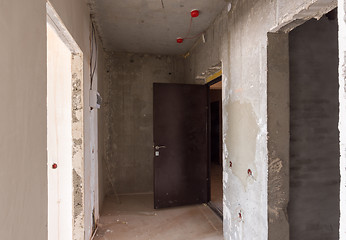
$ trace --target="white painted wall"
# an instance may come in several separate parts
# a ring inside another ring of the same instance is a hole
[[[47,125],[48,137],[47,135],[48,164],[48,240],[57,240],[72,239],[72,145],[72,94],[71,63],[72,57],[69,49],[51,26],[47,23]],[[54,170],[51,166],[56,163],[58,167]]]
[[[346,0],[338,0],[338,11],[339,33],[339,86],[340,84],[339,93],[339,100],[340,104],[339,109],[339,120],[340,142],[340,173],[341,177],[340,188],[340,223],[339,240],[346,240],[346,149],[346,124],[345,120],[346,112],[346,88],[345,90],[346,82],[346,24]]]
[[[47,239],[47,130],[46,91],[47,87],[46,80],[47,76],[46,69],[46,6],[44,0],[32,0],[28,1],[16,0],[0,0],[0,7],[0,50],[1,54],[0,63],[0,100],[2,107],[0,115],[0,161],[1,165],[0,172],[0,239],[20,240],[25,239],[30,240]]]
[[[47,74],[46,5],[46,0],[0,0],[0,29],[2,33],[0,41],[0,51],[2,55],[0,62],[0,100],[2,104],[0,132],[0,160],[1,164],[0,173],[0,233],[1,239],[24,240],[48,239],[48,216],[47,159]],[[84,79],[83,89],[84,93],[84,133],[86,143],[96,138],[95,132],[91,132],[90,112],[88,105],[90,82],[89,78],[90,40],[90,12],[85,0],[50,0],[53,6],[60,16],[62,21],[83,52],[84,67],[83,71]],[[89,239],[91,235],[92,209],[98,205],[97,199],[92,201],[90,184],[85,184],[85,238]],[[90,176],[91,166],[91,148],[89,144],[85,144],[85,174]]]

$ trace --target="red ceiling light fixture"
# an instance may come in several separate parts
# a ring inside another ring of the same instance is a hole
[[[200,14],[199,10],[195,9],[194,9],[190,11],[191,16],[190,23],[188,31],[185,37],[178,37],[176,40],[178,44],[179,44],[183,43],[185,39],[193,39],[201,35],[202,34],[199,34],[195,36],[189,37],[190,31],[191,33],[192,19],[198,17]]]
[[[184,39],[180,37],[179,37],[176,39],[177,43],[183,43]]]
[[[199,16],[199,10],[195,9],[194,8],[191,12],[191,17],[194,18]]]

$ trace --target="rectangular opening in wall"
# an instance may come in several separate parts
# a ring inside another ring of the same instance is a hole
[[[290,239],[295,240],[339,239],[339,186],[340,182],[339,165],[339,142],[338,119],[339,114],[338,87],[338,27],[336,9],[317,20],[312,19],[290,32],[289,37],[290,75],[290,198],[288,210],[290,229]]]
[[[47,31],[47,90],[48,152],[48,157],[49,211],[49,239],[72,239],[72,143],[72,137],[71,82],[71,52],[63,42],[51,26],[47,24]]]
[[[82,53],[51,5],[47,2],[47,118],[47,146],[48,158],[47,162],[48,168],[48,240],[80,239],[84,238],[84,229],[83,208],[84,204],[83,191],[83,141],[82,94]]]
[[[207,84],[209,87],[209,130],[210,164],[209,168],[210,180],[210,200],[209,205],[221,218],[223,214],[223,165],[222,154],[223,150],[222,145],[222,77],[218,77],[218,78],[214,80]]]

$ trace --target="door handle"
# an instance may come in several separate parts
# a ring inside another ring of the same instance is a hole
[[[158,150],[162,148],[166,148],[166,146],[162,145],[159,145],[155,146],[155,149]]]

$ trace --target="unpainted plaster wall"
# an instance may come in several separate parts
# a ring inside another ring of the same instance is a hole
[[[290,199],[288,211],[290,226],[290,239],[339,239],[339,184],[340,180],[339,169],[339,146],[338,113],[339,108],[338,95],[338,30],[337,19],[333,20],[323,17],[319,21],[311,20],[290,32],[290,123]]]
[[[267,54],[268,32],[279,30],[293,22],[297,24],[297,19],[305,20],[329,11],[336,6],[336,1],[328,0],[296,0],[292,1],[278,0],[261,0],[257,1],[243,0],[234,0],[219,16],[206,32],[206,44],[199,39],[186,61],[185,76],[188,82],[204,83],[194,79],[212,66],[222,61],[223,79],[223,107],[224,175],[224,233],[225,239],[274,239],[284,228],[288,228],[287,222],[283,221],[280,214],[268,214],[268,171],[277,171],[277,168],[269,168],[268,163],[267,120],[268,116],[267,111],[267,66]],[[269,233],[269,229],[277,223],[283,225],[272,230],[278,234]],[[282,168],[278,174],[287,174],[287,163],[286,169]],[[277,191],[283,192],[285,186],[279,185]],[[286,206],[281,206],[281,211],[285,211]],[[281,239],[288,239],[287,233]],[[287,203],[288,193],[285,197]]]
[[[98,91],[101,95],[102,101],[101,108],[97,112],[97,122],[98,122],[97,126],[98,130],[97,146],[98,174],[98,186],[99,210],[103,209],[102,208],[105,195],[105,188],[104,175],[105,173],[103,165],[105,140],[105,118],[108,104],[105,100],[107,96],[104,96],[107,85],[106,66],[106,54],[103,49],[100,39],[98,39],[98,43],[99,43],[98,47],[97,78],[97,87]]]
[[[267,74],[267,103],[268,159],[268,220],[269,224],[268,228],[268,238],[282,240],[284,239],[289,240],[289,229],[287,213],[287,207],[289,199],[289,109],[289,47],[288,34],[284,33],[268,33],[267,58],[268,69]]]
[[[12,0],[0,2],[0,30],[4,33],[1,39],[0,50],[3,56],[0,61],[2,68],[0,72],[1,85],[0,92],[0,99],[3,104],[3,110],[1,115],[0,136],[0,158],[2,166],[0,173],[0,210],[2,214],[0,221],[0,234],[2,239],[47,239],[47,153],[47,107],[46,103],[47,87],[46,50],[47,46],[46,35],[46,0],[34,0],[26,1]],[[83,52],[84,60],[84,98],[89,100],[89,61],[90,57],[89,48],[89,29],[90,19],[88,5],[82,0],[50,0],[53,6],[60,16],[63,22]],[[90,189],[86,183],[85,207],[86,213],[84,221],[85,227],[85,238],[89,239],[91,235],[91,211],[98,203],[90,201]],[[91,153],[90,144],[85,144],[85,176],[90,172]],[[84,122],[85,142],[89,142],[97,136],[91,136],[89,129],[92,127],[87,120]],[[90,119],[89,102],[84,100],[84,119]]]
[[[116,193],[120,194],[153,192],[153,82],[170,83],[182,83],[184,79],[183,76],[183,64],[182,57],[163,56],[157,55],[117,53],[110,53],[107,58],[106,79],[102,90],[105,97],[106,110],[103,111],[107,116],[103,115],[106,121],[103,128],[106,132],[104,141],[105,145],[104,162],[104,181],[106,185],[105,193],[109,195]]]

